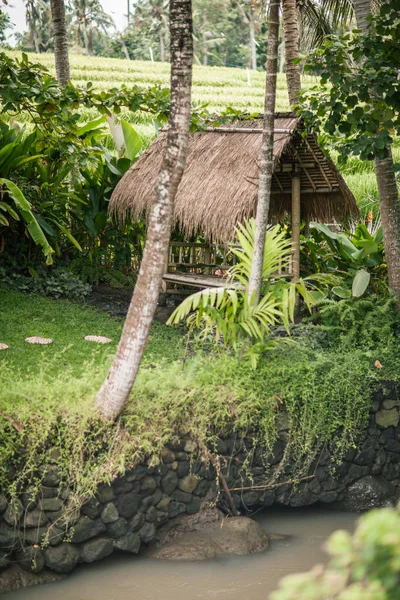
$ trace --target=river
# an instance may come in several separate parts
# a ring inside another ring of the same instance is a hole
[[[318,507],[294,509],[274,507],[258,513],[254,518],[270,533],[286,534],[292,536],[282,541],[273,541],[267,552],[243,557],[229,557],[200,562],[157,561],[140,556],[114,555],[97,563],[79,566],[65,581],[25,589],[3,595],[6,600],[196,600],[267,600],[269,593],[276,589],[279,581],[285,575],[308,570],[316,564],[327,561],[321,547],[330,534],[337,529],[353,530],[358,514],[337,512]]]

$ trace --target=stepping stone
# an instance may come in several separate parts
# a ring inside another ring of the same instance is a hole
[[[36,336],[32,336],[25,339],[26,342],[32,344],[47,345],[52,343],[54,341],[50,338],[45,338]]]
[[[8,345],[4,343],[0,343],[0,350],[6,350],[10,347]]]
[[[106,344],[112,342],[112,339],[103,336],[89,335],[84,337],[85,340],[88,341],[102,344]]]

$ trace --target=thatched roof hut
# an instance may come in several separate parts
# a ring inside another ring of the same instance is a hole
[[[255,215],[257,200],[258,176],[258,162],[262,139],[262,118],[239,120],[226,125],[191,134],[186,168],[175,201],[175,223],[189,234],[200,230],[211,240],[225,243],[233,238],[234,228],[238,222]],[[304,126],[294,113],[277,113],[275,120],[274,151],[274,170],[270,211],[270,221],[281,221],[291,213],[293,178],[300,177],[301,215],[306,222],[313,220],[328,222],[358,215],[357,205],[353,195],[333,163],[322,151],[318,144],[316,134],[310,133],[304,134]],[[162,161],[166,135],[163,131],[138,161],[134,164],[117,185],[111,200],[111,211],[122,219],[130,215],[136,218],[148,210],[153,200],[157,177]]]

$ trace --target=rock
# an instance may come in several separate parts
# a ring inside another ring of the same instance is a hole
[[[133,491],[126,494],[121,495],[117,497],[114,503],[118,511],[119,515],[125,518],[129,518],[133,516],[137,511],[140,505],[141,500],[141,496]]]
[[[389,410],[395,407],[399,407],[400,405],[400,400],[398,399],[388,399],[383,401],[383,408],[387,410]]]
[[[101,519],[104,524],[112,523],[118,520],[119,516],[118,510],[117,509],[115,505],[111,502],[106,505],[101,514]]]
[[[223,526],[218,522],[210,524],[201,531],[193,531],[185,533],[181,536],[158,548],[151,549],[146,553],[152,558],[171,560],[203,560],[229,554],[244,555],[267,550],[268,544],[268,536],[259,524],[246,517],[237,517],[227,519],[223,522]]]
[[[199,478],[195,475],[187,475],[184,479],[179,482],[178,486],[180,490],[184,492],[191,493],[195,490],[199,482]]]
[[[13,591],[22,588],[35,585],[53,582],[62,580],[64,576],[50,571],[46,569],[39,574],[25,571],[17,564],[14,564],[2,572],[0,579],[0,593],[4,593]]]
[[[171,501],[171,502],[168,509],[168,515],[170,519],[174,518],[181,514],[184,514],[186,511],[186,505],[183,503],[178,502],[174,501]]]
[[[38,494],[37,489],[32,486],[29,486],[21,495],[21,500],[24,507],[27,511],[34,510],[37,506],[38,498]],[[54,488],[50,488],[48,489],[52,489]]]
[[[133,490],[133,483],[128,481],[125,479],[120,479],[113,483],[115,492],[117,495],[125,493],[127,493]]]
[[[178,484],[178,477],[176,472],[175,471],[171,471],[162,479],[161,484],[162,491],[169,496],[176,488]]]
[[[5,522],[0,522],[0,550],[11,550],[15,548],[20,546],[20,539],[19,531],[14,528],[14,526],[8,526]]]
[[[333,502],[337,499],[338,495],[336,491],[329,491],[331,492],[326,492],[322,494],[319,498],[319,500],[320,502],[328,504]]]
[[[180,502],[189,503],[192,499],[192,494],[179,490],[175,490],[172,495],[172,499],[178,501],[176,502]]]
[[[187,440],[185,443],[184,447],[184,451],[188,453],[192,453],[196,451],[198,446],[197,447],[197,443],[192,440]]]
[[[63,508],[63,503],[61,499],[55,497],[53,498],[44,498],[39,501],[39,508],[43,511],[59,511]]]
[[[205,480],[200,480],[200,481],[195,489],[193,493],[198,496],[200,497],[204,497],[208,492],[210,487],[210,485],[209,481]]]
[[[108,538],[100,537],[96,538],[86,542],[80,546],[80,559],[86,563],[90,563],[104,558],[108,556],[113,553],[114,547],[113,540]]]
[[[36,548],[32,546],[30,546],[23,549],[16,553],[15,559],[20,566],[26,571],[34,573],[39,573],[43,570],[44,566],[44,556],[40,548]]]
[[[156,521],[159,515],[159,511],[153,506],[151,506],[147,511],[145,517],[147,521],[152,522]]]
[[[7,568],[10,565],[9,556],[7,553],[0,552],[0,572]]]
[[[129,522],[129,532],[133,532],[139,530],[143,525],[145,521],[145,518],[143,513],[142,512],[138,512]]]
[[[51,546],[55,546],[62,542],[66,533],[65,530],[59,528],[55,526],[51,526],[49,527],[37,527],[29,529],[25,529],[22,536],[22,542],[25,544],[32,544],[30,545],[46,543]]]
[[[354,459],[354,463],[357,465],[364,466],[372,464],[374,462],[376,454],[374,449],[371,447],[369,447],[364,449],[355,455]]]
[[[145,476],[141,481],[141,492],[146,494],[150,494],[154,493],[157,487],[156,481],[155,481],[154,477],[149,476]]]
[[[397,454],[400,454],[400,441],[398,441],[395,439],[389,439],[386,444],[386,449],[390,452]]]
[[[68,573],[72,571],[78,562],[79,558],[79,552],[76,546],[71,543],[65,542],[55,547],[51,547],[44,550],[45,565],[57,573]]]
[[[98,486],[98,487],[96,495],[98,500],[102,503],[107,503],[113,500],[114,498],[114,493],[113,489],[110,485],[104,484],[102,484]]]
[[[18,524],[24,512],[24,508],[22,503],[19,499],[15,499],[8,505],[3,517],[7,524],[11,526]]]
[[[46,465],[42,481],[42,484],[45,486],[54,488],[58,487],[61,481],[61,475],[60,471],[58,467],[54,465]]]
[[[167,510],[171,501],[171,498],[168,496],[164,496],[156,506],[159,510],[163,511]]]
[[[161,459],[162,463],[167,464],[173,463],[175,460],[175,454],[169,449],[164,447],[161,451]]]
[[[106,526],[100,519],[94,520],[89,519],[89,517],[85,516],[81,516],[75,526],[71,541],[74,543],[81,543],[101,534],[106,530]]]
[[[141,540],[145,543],[149,543],[150,542],[154,539],[156,531],[155,527],[153,523],[147,523],[147,521],[139,531],[139,535]]]
[[[248,506],[253,506],[259,503],[261,495],[261,493],[256,492],[252,491],[248,491],[243,494],[242,498],[242,502],[245,507]]]
[[[123,536],[128,533],[129,527],[128,522],[124,517],[120,517],[117,521],[107,524],[107,534],[112,538],[118,538]]]
[[[91,498],[89,501],[84,504],[81,508],[81,513],[86,516],[87,516],[91,519],[95,519],[100,516],[101,512],[102,512],[103,508],[102,504],[95,498]]]
[[[352,484],[346,491],[338,506],[341,509],[359,512],[373,508],[388,505],[395,497],[395,489],[383,477],[375,477],[368,475]]]
[[[182,478],[186,476],[189,473],[190,469],[190,465],[189,461],[183,461],[179,462],[177,467],[176,470],[178,477],[178,478]]]
[[[262,495],[260,499],[260,505],[265,506],[263,507],[268,507],[273,505],[275,500],[275,492],[272,490],[266,490]]]
[[[114,541],[114,548],[124,552],[127,552],[135,554],[139,551],[141,543],[140,536],[136,533],[129,533],[123,537],[119,539]]]
[[[375,417],[377,425],[383,428],[386,428],[392,426],[397,427],[399,424],[399,410],[398,406],[388,410],[381,410],[376,413]]]
[[[0,492],[0,513],[3,513],[7,508],[8,504],[6,498],[4,494]]]
[[[147,496],[142,500],[140,508],[144,511],[145,511],[152,506],[158,504],[160,501],[162,497],[162,493],[160,489],[157,489],[155,493],[151,496]]]
[[[350,468],[346,477],[349,483],[350,482],[356,480],[368,475],[370,469],[366,466],[361,466],[353,464],[352,464]]]
[[[199,512],[201,504],[200,502],[200,498],[199,497],[195,497],[187,504],[186,508],[187,514],[191,515],[196,513]]]
[[[45,525],[48,521],[46,514],[42,511],[38,509],[35,509],[30,512],[26,512],[24,519],[24,525],[26,528],[41,527]]]

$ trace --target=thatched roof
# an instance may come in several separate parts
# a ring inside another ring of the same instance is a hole
[[[243,119],[215,129],[191,134],[186,168],[176,196],[174,214],[176,223],[188,234],[201,230],[208,238],[222,242],[231,241],[236,223],[255,215],[257,200],[258,174],[258,164],[262,138],[262,118],[249,120]],[[303,126],[297,116],[292,113],[277,113],[275,120],[274,151],[274,172],[270,213],[270,221],[281,221],[291,212],[291,179],[293,171],[300,168],[302,218],[308,222],[312,220],[328,222],[358,215],[357,205],[354,197],[332,161],[326,157],[318,145],[315,134],[302,135]],[[135,219],[149,209],[153,200],[159,170],[162,162],[166,133],[162,132],[147,150],[122,178],[113,193],[110,206],[111,211],[123,219],[130,215]]]

